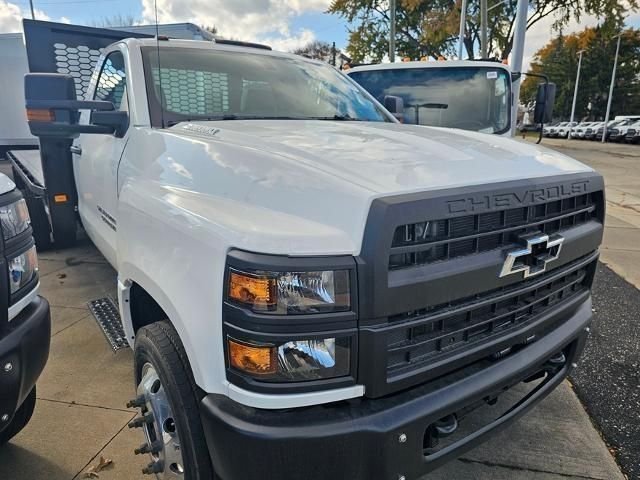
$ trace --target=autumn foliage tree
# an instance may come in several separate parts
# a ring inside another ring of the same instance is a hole
[[[628,29],[623,31],[608,21],[597,27],[585,29],[581,32],[566,36],[560,35],[552,40],[536,53],[531,64],[530,73],[545,73],[557,86],[555,112],[557,118],[570,119],[579,56],[578,51],[584,50],[575,116],[577,120],[586,119],[599,120],[604,118],[606,109],[617,39],[613,37],[622,32],[616,80],[612,102],[612,116],[636,113],[640,111],[640,30]],[[523,81],[520,100],[523,105],[532,104],[539,80],[530,76]]]
[[[436,58],[441,55],[448,57],[456,55],[461,11],[461,0],[397,0],[396,21],[397,36],[396,41],[398,54],[416,59],[423,56]],[[389,0],[333,0],[327,12],[342,16],[349,24],[349,43],[347,50],[355,62],[369,61],[380,62],[388,51],[389,25]],[[558,31],[571,20],[579,20],[586,14],[609,18],[620,24],[626,13],[639,8],[640,0],[531,0],[529,4],[528,29],[547,17],[554,18],[554,27]],[[508,57],[513,47],[514,29],[517,1],[495,2],[489,13],[488,48],[489,56],[504,59]],[[480,0],[469,0],[464,44],[467,56],[474,59],[479,49],[480,27],[479,15]]]

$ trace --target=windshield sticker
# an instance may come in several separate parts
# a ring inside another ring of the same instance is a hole
[[[498,77],[498,73],[495,71],[488,71],[486,75],[487,79],[495,79]]]

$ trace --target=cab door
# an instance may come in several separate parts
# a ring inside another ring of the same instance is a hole
[[[118,166],[128,140],[130,128],[122,136],[99,134],[82,134],[73,145],[74,167],[78,189],[78,209],[85,229],[90,237],[112,265],[116,266],[117,198],[117,176]],[[126,47],[122,44],[118,44],[106,50],[97,78],[92,80],[88,89],[86,99],[109,101],[113,103],[116,110],[129,111],[127,70],[126,65]],[[81,123],[88,123],[90,112],[82,112]]]

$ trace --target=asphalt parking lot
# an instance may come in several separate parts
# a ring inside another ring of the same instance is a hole
[[[638,398],[638,330],[633,330],[640,302],[640,295],[636,288],[640,282],[640,172],[634,162],[640,161],[640,148],[630,147],[632,153],[617,145],[597,148],[592,142],[572,142],[560,141],[556,147],[600,170],[607,180],[608,216],[602,259],[611,269],[601,268],[595,298],[596,315],[591,345],[572,381],[580,397],[568,381],[528,415],[486,443],[428,477],[432,479],[526,479],[536,480],[583,479],[614,480],[626,478],[614,461],[613,451],[629,479],[640,479],[636,464],[640,455],[633,451],[640,437],[632,418],[639,410],[628,410]],[[111,467],[99,473],[101,480],[146,478],[139,472],[148,460],[131,452],[142,442],[141,432],[129,430],[126,425],[136,414],[124,405],[134,394],[131,351],[127,349],[113,353],[87,307],[89,300],[115,294],[115,272],[87,240],[74,249],[40,253],[42,293],[52,304],[53,323],[50,361],[38,385],[38,402],[32,422],[11,443],[0,450],[0,479],[81,479],[89,467],[96,464],[101,456],[113,460]],[[620,319],[625,321],[615,328],[610,327]],[[628,342],[614,343],[626,335]],[[557,142],[544,140],[549,147]]]

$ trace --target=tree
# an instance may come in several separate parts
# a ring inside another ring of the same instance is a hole
[[[302,47],[295,49],[292,53],[310,58],[324,61],[328,63],[332,63],[333,53],[333,47],[330,43],[318,40],[313,40]]]
[[[137,18],[132,15],[114,14],[115,15],[108,16],[92,22],[92,26],[97,27],[102,27],[109,28],[131,26],[140,24],[141,20]]]
[[[535,54],[530,71],[534,73],[545,73],[557,86],[554,115],[565,120],[570,118],[579,55],[577,51],[584,50],[579,89],[576,104],[575,118],[579,120],[587,118],[594,120],[604,119],[617,40],[613,37],[622,32],[620,51],[612,107],[612,116],[640,112],[640,30],[630,29],[622,31],[616,26],[614,21],[607,20],[600,26],[586,29],[581,32],[566,36],[561,35],[553,39]],[[521,92],[521,103],[531,106],[540,79],[529,77],[523,81]]]
[[[397,0],[396,46],[398,54],[415,59],[425,56],[434,57],[456,55],[461,11],[461,0]],[[380,62],[388,51],[389,23],[388,0],[333,0],[328,11],[345,19],[349,24],[349,43],[347,50],[356,62],[369,61]],[[555,19],[554,28],[558,31],[572,19],[578,20],[585,14],[605,16],[621,25],[627,12],[639,9],[640,0],[530,0],[527,29],[550,16]],[[488,51],[490,57],[508,58],[513,46],[515,17],[517,4],[516,0],[508,0],[503,3],[496,3],[489,12]],[[479,48],[480,28],[479,13],[481,0],[469,0],[464,45],[469,58],[474,58]]]

